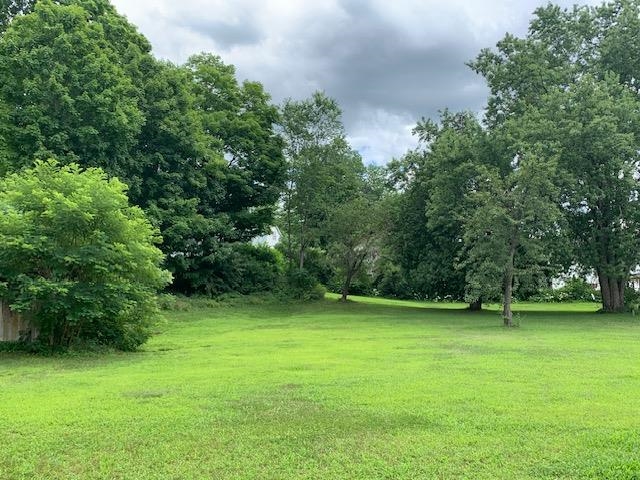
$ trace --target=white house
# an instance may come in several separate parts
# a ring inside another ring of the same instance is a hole
[[[262,246],[275,247],[280,241],[282,237],[282,234],[278,227],[272,226],[270,229],[270,233],[260,236],[256,237],[251,240],[251,244],[255,246]]]

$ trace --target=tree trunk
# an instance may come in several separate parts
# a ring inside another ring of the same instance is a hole
[[[505,275],[504,297],[503,302],[503,318],[504,326],[509,327],[513,327],[513,314],[511,309],[512,297],[512,286],[513,276],[512,271]]]
[[[505,327],[513,327],[513,314],[511,309],[514,273],[514,258],[517,245],[515,239],[512,239],[509,252],[508,263],[505,269],[503,291],[503,321]]]
[[[627,280],[608,276],[598,271],[598,275],[602,299],[602,310],[605,312],[616,313],[623,312],[625,308],[624,292]]]
[[[472,302],[470,302],[468,309],[471,311],[481,311],[482,309],[482,299],[481,297],[476,300]]]
[[[300,235],[299,262],[299,268],[301,271],[304,267],[304,221],[302,221],[300,225]]]
[[[342,288],[342,295],[340,300],[346,303],[348,295],[350,287],[350,285],[354,273],[351,269],[347,274],[345,281]]]
[[[293,255],[292,240],[293,232],[291,215],[291,193],[290,189],[288,193],[287,206],[287,238],[288,236],[287,245],[287,252],[289,268],[289,271],[291,271],[293,267],[293,259],[294,261]]]

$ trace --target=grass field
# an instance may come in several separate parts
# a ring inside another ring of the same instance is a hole
[[[316,304],[280,306],[265,304],[220,307],[167,314],[168,322],[140,353],[43,357],[0,353],[0,479],[256,479],[587,478],[640,479],[640,320],[636,317],[595,314],[593,304],[562,306],[516,305],[520,328],[504,329],[496,309],[475,315],[452,305],[364,300],[343,305],[331,299]]]

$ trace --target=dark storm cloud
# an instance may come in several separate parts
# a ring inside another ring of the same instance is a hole
[[[430,43],[411,41],[409,33],[398,26],[392,24],[379,12],[374,12],[366,2],[343,2],[343,7],[349,15],[351,28],[345,28],[335,32],[333,38],[317,39],[316,52],[331,51],[332,62],[329,71],[337,73],[326,77],[326,88],[339,98],[345,106],[359,107],[363,106],[376,107],[395,113],[408,113],[415,118],[436,115],[438,110],[445,108],[477,110],[481,108],[486,94],[483,82],[464,63],[477,54],[477,48],[471,35],[462,29],[456,35]],[[429,19],[425,18],[425,28],[428,28]]]

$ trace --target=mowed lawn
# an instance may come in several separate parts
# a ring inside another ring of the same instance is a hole
[[[640,479],[640,321],[638,317],[595,314],[593,304],[562,306],[518,305],[520,328],[503,329],[497,310],[476,314],[460,310],[460,305],[435,305],[362,299],[345,305],[330,299],[315,304],[280,306],[265,304],[219,307],[166,314],[167,322],[141,352],[130,354],[84,355],[47,358],[0,353],[0,479],[268,479],[587,478]]]

